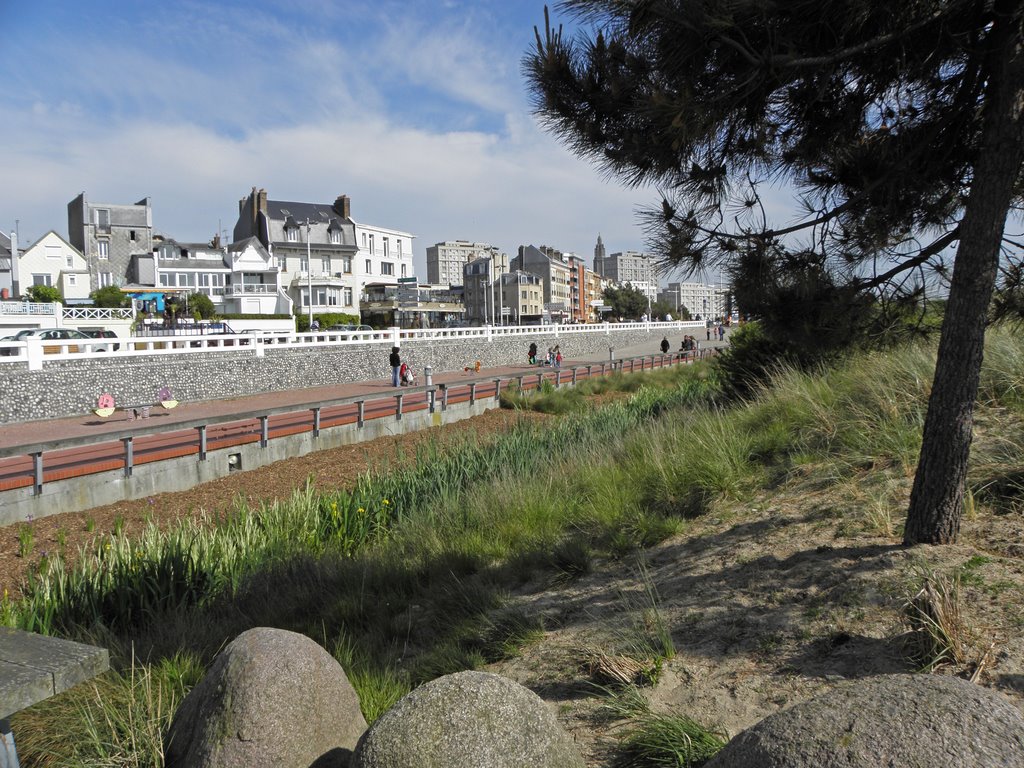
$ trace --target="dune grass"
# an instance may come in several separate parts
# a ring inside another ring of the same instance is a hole
[[[20,748],[28,765],[161,765],[157,744],[176,703],[224,643],[251,626],[275,626],[305,633],[331,650],[348,672],[370,722],[415,685],[449,672],[479,667],[536,641],[545,631],[543,619],[510,609],[508,595],[517,588],[585,575],[597,555],[622,558],[687,530],[687,519],[740,502],[763,490],[796,480],[849,488],[863,508],[856,526],[875,535],[899,536],[903,510],[893,508],[894,491],[872,469],[883,467],[907,478],[913,472],[934,361],[933,347],[918,345],[860,356],[832,369],[813,373],[778,371],[767,386],[747,402],[724,405],[706,365],[625,377],[633,393],[599,408],[575,409],[553,424],[517,427],[487,445],[470,442],[444,451],[423,448],[412,463],[364,476],[351,490],[308,488],[282,503],[246,506],[207,526],[185,523],[167,533],[149,529],[139,540],[105,537],[68,573],[55,557],[29,587],[22,602],[0,601],[0,622],[95,641],[110,648],[117,668],[91,689],[75,690],[15,716]],[[977,420],[987,439],[977,441],[970,473],[971,497],[995,501],[1012,510],[1024,497],[1023,343],[1010,334],[991,332]],[[661,765],[659,755],[704,737],[685,723],[634,713],[639,741],[623,745],[638,765]],[[526,395],[515,407],[528,407],[561,391]],[[659,629],[661,654],[671,653],[671,628]],[[129,724],[107,715],[112,708],[130,714]],[[53,739],[60,731],[78,735],[71,739]],[[648,753],[643,741],[661,744]]]

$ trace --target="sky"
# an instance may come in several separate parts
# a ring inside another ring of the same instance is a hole
[[[4,83],[0,127],[0,230],[17,230],[23,248],[52,229],[67,238],[67,203],[83,191],[92,203],[128,204],[150,197],[155,231],[183,242],[207,242],[220,230],[229,241],[241,199],[254,187],[265,188],[271,200],[330,203],[341,194],[349,195],[355,221],[413,233],[415,272],[425,280],[425,249],[438,241],[460,239],[492,243],[513,256],[520,244],[547,245],[591,259],[599,232],[608,252],[645,249],[636,211],[657,202],[656,190],[629,188],[606,178],[593,164],[577,158],[537,125],[521,70],[521,59],[534,40],[534,25],[543,25],[544,1],[522,0],[244,0],[147,2],[108,0],[0,0],[0,82]]]

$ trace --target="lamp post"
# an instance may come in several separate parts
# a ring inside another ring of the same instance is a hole
[[[311,246],[310,241],[311,223],[308,217],[305,222],[307,233],[307,279],[308,301],[308,330],[312,332],[313,314],[312,269],[311,268]]]

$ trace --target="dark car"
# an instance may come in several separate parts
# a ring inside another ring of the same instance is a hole
[[[114,339],[118,338],[116,333],[108,329],[81,329],[84,334],[93,338],[98,338]],[[114,343],[111,348],[116,351],[120,348],[120,343]]]

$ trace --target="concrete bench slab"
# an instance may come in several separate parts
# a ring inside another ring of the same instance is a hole
[[[8,628],[0,628],[0,720],[8,718],[11,714],[53,696],[106,671],[109,667],[109,658],[107,649]]]

